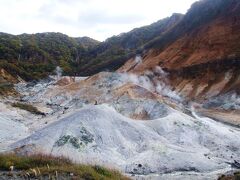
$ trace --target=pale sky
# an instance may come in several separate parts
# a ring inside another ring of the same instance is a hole
[[[12,34],[48,32],[60,32],[73,37],[78,37],[87,36],[102,41],[111,36],[120,34],[120,33],[129,31],[134,28],[150,24],[156,21],[169,16],[173,13],[185,13],[196,0],[0,0],[0,32],[4,32]]]

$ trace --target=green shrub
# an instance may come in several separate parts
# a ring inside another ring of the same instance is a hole
[[[13,103],[12,106],[20,109],[25,110],[32,113],[33,114],[40,115],[44,115],[44,113],[40,111],[35,107],[29,104],[27,104],[16,102],[17,103]]]

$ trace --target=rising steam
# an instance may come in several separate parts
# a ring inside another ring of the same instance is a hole
[[[160,95],[168,97],[174,100],[181,101],[182,101],[182,99],[178,93],[172,90],[170,89],[172,89],[169,84],[168,77],[168,73],[163,70],[162,69],[162,68],[158,66],[158,67],[155,68],[154,71],[146,71],[143,75],[129,74],[126,73],[122,75],[124,83],[125,82],[129,82],[140,86],[152,92],[160,94]]]
[[[57,74],[57,79],[61,79],[60,78],[62,75],[63,69],[62,71],[61,67],[57,66],[55,70],[56,76]]]
[[[141,64],[142,62],[142,57],[139,55],[138,54],[135,58],[135,63],[137,64]]]

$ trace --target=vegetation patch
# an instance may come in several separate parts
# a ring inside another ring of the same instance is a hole
[[[32,114],[39,115],[46,115],[44,113],[40,111],[35,107],[29,104],[27,104],[16,102],[17,103],[13,103],[12,106],[20,109],[25,110],[32,113]]]
[[[41,63],[20,62],[9,62],[5,60],[0,59],[0,68],[4,69],[6,71],[12,76],[16,78],[18,76],[27,81],[37,80],[45,78],[54,71],[55,67],[54,65]]]
[[[0,95],[5,95],[17,93],[15,91],[12,83],[0,83]]]
[[[13,167],[13,171],[18,173],[19,179],[30,178],[36,177],[37,178],[43,178],[47,177],[50,179],[66,178],[67,179],[84,179],[101,180],[99,179],[106,180],[125,180],[130,179],[122,175],[116,170],[111,170],[100,166],[80,165],[74,164],[68,159],[61,157],[56,157],[43,155],[23,156],[18,156],[14,154],[0,154],[0,171],[9,171],[10,167]]]
[[[79,137],[75,137],[70,135],[66,135],[62,136],[57,140],[59,141],[56,141],[55,146],[56,146],[60,147],[65,145],[66,144],[71,144],[74,148],[79,149],[83,148],[84,147],[88,144],[93,142],[94,140],[94,138],[92,134],[88,131],[87,130],[87,129],[83,127],[80,129],[80,133]]]
[[[220,180],[240,180],[240,171],[238,172],[236,172],[232,175],[223,175],[217,179]]]

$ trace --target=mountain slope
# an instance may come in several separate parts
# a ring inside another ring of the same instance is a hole
[[[66,60],[66,62],[70,58],[76,58],[76,54],[81,52],[85,48],[89,48],[94,46],[98,44],[99,42],[90,38],[86,37],[78,38],[72,38],[60,33],[48,33],[26,34],[17,35],[17,36],[4,33],[0,33],[0,59],[3,59],[11,61],[12,60],[27,61],[39,63],[44,62],[58,61],[62,59]]]
[[[155,40],[152,44],[148,44],[148,48],[152,48],[144,55],[142,63],[133,69],[129,69],[129,67],[133,67],[135,61],[131,60],[119,71],[128,71],[141,73],[147,70],[153,70],[157,65],[169,72],[172,86],[178,91],[187,97],[194,98],[198,97],[199,98],[210,97],[233,90],[239,91],[240,83],[239,78],[240,56],[240,13],[240,2],[235,0],[201,0],[203,1],[196,2],[180,22],[170,31],[161,38]]]
[[[87,37],[77,38],[72,38],[60,33],[49,33],[27,34],[18,35],[16,36],[4,33],[0,33],[0,67],[9,73],[14,76],[19,76],[26,80],[29,80],[42,78],[49,74],[53,72],[56,66],[61,66],[66,74],[72,74],[76,73],[76,64],[79,64],[80,57],[84,55],[86,51],[99,43],[98,41],[92,39]]]
[[[212,75],[221,72],[215,83],[225,76],[229,70],[233,71],[231,82],[235,83],[232,88],[227,89],[223,87],[221,91],[227,91],[238,88],[238,79],[237,75],[239,67],[239,61],[237,61],[240,55],[239,19],[240,6],[238,0],[202,0],[194,3],[186,15],[176,14],[145,27],[138,28],[126,33],[112,37],[101,43],[87,37],[79,38],[71,38],[65,35],[58,33],[46,33],[31,35],[24,34],[17,36],[1,33],[0,36],[0,67],[15,77],[18,75],[24,79],[29,80],[42,78],[54,71],[55,67],[59,65],[63,68],[65,74],[72,75],[91,75],[104,70],[113,70],[117,69],[125,63],[128,58],[133,58],[138,54],[143,54],[143,63],[132,70],[132,72],[141,72],[159,66],[172,73],[170,78],[176,80],[171,84],[175,87],[187,77],[187,82],[202,74],[208,73],[209,77],[199,80],[207,86],[212,83]],[[122,69],[125,71],[132,69],[135,59],[131,59]],[[196,93],[191,91],[191,96],[196,96]],[[218,68],[213,65],[218,62]],[[176,78],[176,76],[184,79]],[[209,85],[208,89],[212,88]]]
[[[176,25],[182,18],[184,16],[181,14],[173,14],[172,16],[161,20],[157,22],[150,25],[139,28],[133,29],[132,31],[118,35],[119,36],[114,36],[108,39],[89,51],[84,59],[84,64],[79,70],[80,74],[93,74],[102,70],[115,70],[125,63],[128,58],[136,55],[142,48],[145,44],[159,36],[161,36]]]
[[[93,39],[86,37],[76,38],[72,38],[60,33],[52,33],[24,34],[16,36],[4,33],[0,33],[0,67],[9,72],[13,72],[14,76],[18,75],[27,80],[42,78],[47,74],[52,73],[55,67],[58,65],[62,67],[65,74],[72,75],[78,74],[79,75],[91,75],[106,69],[111,70],[117,69],[130,57],[135,55],[138,49],[151,40],[163,34],[170,29],[177,23],[179,22],[183,15],[179,14],[174,14],[170,17],[164,19],[145,27],[137,28],[127,33],[125,33],[112,37],[101,43]]]

